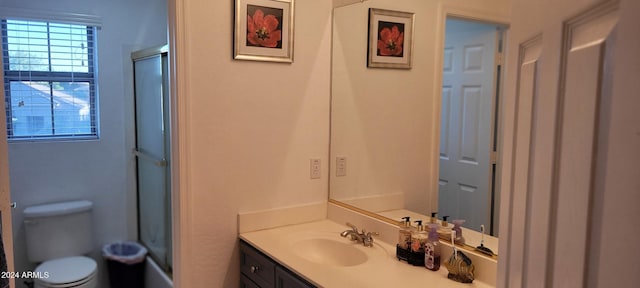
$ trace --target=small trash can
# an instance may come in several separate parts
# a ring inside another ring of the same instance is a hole
[[[102,252],[107,264],[110,286],[112,288],[140,288],[144,287],[145,257],[148,251],[141,244],[134,242],[118,242],[104,245]]]

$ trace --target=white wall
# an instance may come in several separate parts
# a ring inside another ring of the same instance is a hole
[[[176,247],[181,279],[174,279],[179,287],[237,287],[239,282],[239,255],[237,247],[237,213],[327,201],[327,162],[329,135],[329,111],[331,16],[331,1],[299,0],[295,2],[295,40],[294,63],[290,64],[232,60],[233,1],[186,1],[174,1],[178,11],[178,56],[179,84],[180,119],[180,171],[182,226],[181,242]],[[322,179],[311,180],[309,176],[310,158],[320,158],[322,162]]]
[[[102,29],[98,31],[99,101],[101,133],[98,141],[69,142],[9,143],[9,158],[12,201],[18,202],[19,207],[13,214],[16,271],[25,271],[33,267],[26,261],[25,241],[22,211],[26,206],[49,202],[77,199],[88,199],[94,202],[94,234],[95,250],[93,256],[100,262],[102,281],[106,281],[106,273],[99,251],[103,245],[118,240],[137,239],[134,159],[129,155],[134,143],[133,114],[133,86],[130,53],[135,50],[167,43],[167,1],[135,0],[101,1],[97,0],[81,1],[62,0],[56,1],[37,0],[32,1],[0,0],[0,7],[31,9],[95,15],[102,18]]]

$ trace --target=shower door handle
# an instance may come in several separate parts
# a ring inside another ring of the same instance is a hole
[[[167,166],[167,162],[166,159],[158,159],[143,152],[139,151],[138,150],[134,148],[132,152],[133,152],[133,154],[139,158],[154,162],[155,165],[161,167],[165,167]]]

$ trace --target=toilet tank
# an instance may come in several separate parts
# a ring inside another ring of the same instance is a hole
[[[57,258],[72,256],[77,256],[89,253],[93,249],[91,214],[92,202],[84,200],[76,201],[46,204],[28,207],[24,211],[24,219],[25,228],[28,260],[32,262],[40,262]]]

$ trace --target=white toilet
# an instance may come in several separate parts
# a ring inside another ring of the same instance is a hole
[[[24,211],[27,248],[27,254],[29,261],[38,263],[42,262],[34,271],[35,288],[53,287],[60,288],[97,288],[97,264],[94,259],[84,256],[93,250],[91,215],[92,204],[89,200],[75,201],[49,204],[27,207]]]

